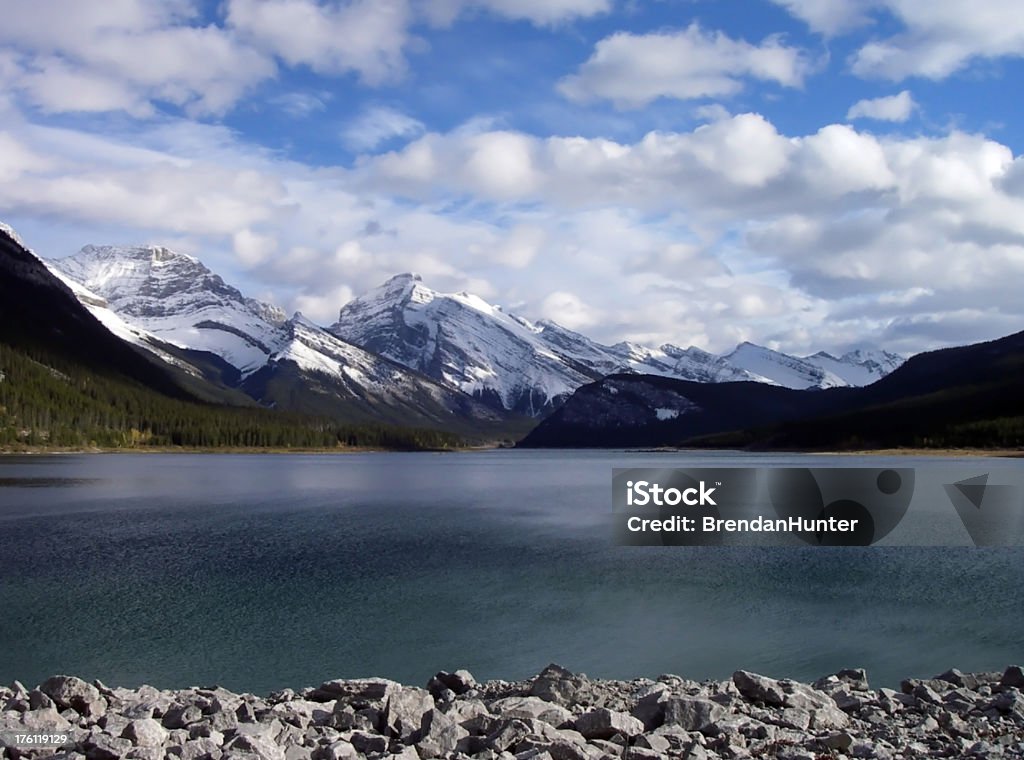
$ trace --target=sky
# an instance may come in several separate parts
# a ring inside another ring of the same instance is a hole
[[[63,257],[88,244],[158,244],[193,255],[246,293],[328,325],[344,303],[400,272],[415,271],[435,290],[471,292],[531,319],[550,319],[604,342],[674,343],[723,353],[745,339],[795,354],[873,346],[904,353],[995,338],[1024,329],[1024,128],[1019,117],[1024,76],[1024,13],[1004,0],[154,0],[0,0],[0,214],[40,256]]]

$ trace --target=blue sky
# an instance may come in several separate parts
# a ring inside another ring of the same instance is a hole
[[[0,1],[0,216],[42,255],[60,257],[88,243],[158,243],[195,255],[244,291],[328,324],[346,300],[400,271],[417,271],[437,290],[469,290],[533,319],[549,318],[603,340],[690,344],[721,352],[746,339],[797,353],[874,344],[904,353],[1000,336],[1024,328],[1019,290],[1024,272],[1024,165],[1018,100],[1024,73],[1024,16],[1003,0],[357,0]]]

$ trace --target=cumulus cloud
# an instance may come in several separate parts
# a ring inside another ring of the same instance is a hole
[[[848,111],[846,116],[848,120],[863,118],[877,120],[897,122],[904,122],[908,120],[917,106],[908,90],[904,90],[895,95],[857,101]]]
[[[169,103],[199,114],[223,113],[254,85],[276,74],[274,60],[236,41],[232,35],[217,26],[192,26],[194,11],[191,3],[180,0],[164,3],[153,0],[117,0],[107,3],[82,3],[75,0],[40,0],[30,5],[12,0],[0,0],[0,41],[19,53],[16,76],[9,77],[8,85],[21,92],[35,105],[50,112],[123,110],[137,116],[148,114],[154,101]]]
[[[425,130],[424,123],[396,109],[383,106],[369,108],[346,126],[342,133],[342,139],[347,146],[356,151],[366,151],[371,150],[388,141],[397,138],[408,138],[417,136]]]
[[[576,73],[561,80],[559,89],[569,100],[584,102],[600,99],[611,100],[619,109],[639,108],[659,98],[689,99],[726,96],[739,92],[747,78],[776,83],[785,87],[800,87],[810,67],[799,49],[787,46],[777,37],[769,37],[757,45],[731,38],[723,33],[706,31],[695,23],[683,30],[639,35],[625,32],[618,32],[598,42],[591,56]]]
[[[869,10],[877,4],[877,0],[771,0],[776,4],[785,8],[794,16],[806,22],[812,30],[829,36],[833,36],[869,24],[870,20]]]
[[[236,255],[243,264],[255,265],[265,261],[277,251],[277,241],[273,236],[257,234],[248,228],[243,228],[233,234],[233,248]]]
[[[40,126],[13,119],[0,136],[0,204],[11,222],[59,219],[76,227],[75,243],[109,241],[109,229],[138,231],[140,240],[171,241],[187,237],[194,252],[248,292],[273,291],[285,309],[300,309],[316,320],[333,318],[342,298],[375,286],[396,272],[414,270],[440,290],[466,290],[515,307],[527,317],[547,317],[611,342],[625,338],[726,350],[740,340],[774,341],[788,350],[842,349],[844,345],[889,335],[893,348],[910,351],[936,344],[943,324],[962,331],[975,319],[974,339],[996,336],[1012,318],[1024,318],[1017,288],[1024,271],[1024,160],[993,139],[957,132],[935,137],[876,136],[839,123],[803,135],[784,135],[765,117],[746,112],[683,132],[653,132],[631,143],[580,137],[540,137],[486,125],[422,135],[402,148],[342,169],[307,166],[246,143],[226,128],[179,121],[116,135]]]
[[[444,25],[450,24],[460,14],[471,13],[475,10],[487,11],[506,18],[518,20],[525,20],[541,26],[548,26],[580,18],[585,18],[606,13],[611,10],[612,4],[611,0],[427,0],[423,4],[423,9],[429,19],[435,24]]]
[[[599,315],[577,295],[566,291],[554,291],[547,296],[541,304],[541,316],[574,330],[582,329],[594,325],[599,319]]]
[[[973,60],[1024,56],[1024,18],[1015,4],[999,0],[935,0],[931,2],[916,0],[772,0],[809,25],[812,30],[830,36],[842,34],[890,16],[903,28],[895,34],[870,40],[855,51],[850,60],[852,71],[861,76],[901,81],[909,77],[923,77],[935,80],[943,79],[969,65]]]
[[[399,79],[405,72],[404,50],[410,41],[411,10],[406,0],[353,0],[343,3],[322,4],[311,0],[227,0],[226,20],[229,27],[257,47],[280,58],[290,65],[305,65],[317,72],[331,74],[355,72],[368,84],[378,84]]]
[[[886,0],[882,5],[905,26],[905,31],[890,37],[871,41],[859,49],[852,58],[852,68],[855,74],[899,81],[911,76],[942,79],[966,66],[975,58],[1024,57],[1024,18],[1015,5],[1001,0],[944,0],[926,3],[915,0]]]

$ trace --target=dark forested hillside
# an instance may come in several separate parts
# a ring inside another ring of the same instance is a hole
[[[336,418],[284,413],[261,408],[241,393],[220,387],[152,358],[113,335],[81,305],[72,292],[49,272],[44,263],[6,234],[0,231],[0,447],[15,448],[30,446],[135,448],[149,446],[225,447],[321,447],[354,446],[409,449],[454,447],[462,441],[456,434],[437,430],[388,426],[360,420],[351,424]]]
[[[714,386],[703,386],[667,378],[618,376],[578,389],[562,408],[539,425],[520,445],[545,447],[584,446],[687,446],[777,449],[850,449],[904,447],[951,447],[1012,448],[1024,446],[1024,332],[993,341],[916,355],[891,374],[868,387],[824,390],[791,390],[749,383],[725,383]]]
[[[0,343],[0,446],[15,448],[27,446],[130,448],[161,446],[205,447],[374,447],[395,449],[450,448],[462,443],[454,434],[433,430],[391,427],[371,424],[353,425],[256,408],[242,408],[193,402],[161,395],[133,381],[108,373],[100,373],[40,348],[24,349]]]

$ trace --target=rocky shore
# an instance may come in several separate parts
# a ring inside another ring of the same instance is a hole
[[[871,758],[1024,758],[1024,672],[1015,665],[1000,673],[965,674],[954,669],[930,679],[906,679],[899,690],[870,688],[864,670],[845,670],[808,684],[738,671],[726,682],[698,682],[671,675],[630,681],[595,680],[552,664],[532,680],[477,682],[468,671],[440,672],[422,689],[383,679],[332,680],[298,692],[286,689],[263,698],[218,687],[175,690],[113,688],[68,676],[54,676],[30,691],[18,682],[0,690],[2,758],[181,760],[425,760],[429,758],[473,758],[477,760],[703,760],[718,758],[773,758],[799,760],[840,757]],[[65,735],[63,747],[26,747],[26,734]]]

